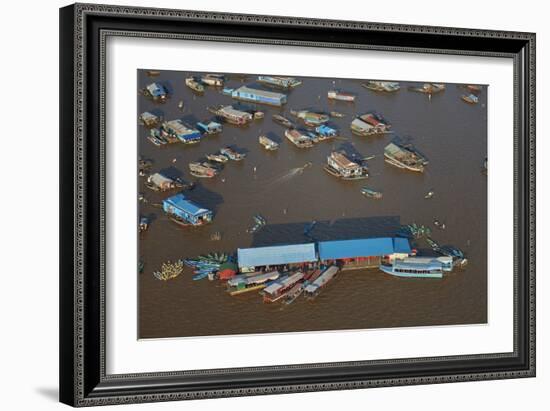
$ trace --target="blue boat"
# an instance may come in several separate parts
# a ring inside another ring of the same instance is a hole
[[[444,273],[452,271],[453,267],[453,261],[451,257],[444,256],[446,257],[409,257],[402,259],[396,259],[389,265],[383,264],[379,267],[381,271],[394,276],[412,278],[442,278]]]

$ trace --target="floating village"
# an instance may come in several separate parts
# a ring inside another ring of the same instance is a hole
[[[277,76],[256,76],[253,80],[238,87],[227,87],[226,75],[206,73],[202,75],[182,76],[176,86],[190,89],[194,99],[199,99],[207,91],[224,97],[219,104],[205,107],[212,117],[192,123],[181,118],[164,118],[161,110],[139,113],[139,125],[147,130],[147,141],[159,150],[171,145],[195,145],[221,134],[219,149],[200,158],[190,159],[183,165],[177,164],[183,175],[188,174],[190,178],[174,177],[156,168],[154,159],[140,158],[138,170],[146,188],[162,196],[162,201],[152,204],[177,227],[186,230],[200,230],[204,225],[216,226],[216,213],[189,195],[201,179],[223,179],[224,169],[231,163],[247,162],[247,152],[223,138],[227,126],[234,133],[264,121],[271,121],[281,128],[279,136],[258,132],[256,149],[276,153],[284,143],[306,152],[325,142],[346,138],[356,139],[387,138],[383,152],[378,154],[387,165],[406,173],[425,173],[430,167],[429,159],[414,145],[395,138],[395,130],[382,113],[362,109],[361,95],[337,88],[325,90],[321,98],[354,106],[356,113],[351,119],[336,109],[326,112],[314,108],[288,107],[288,95],[303,86],[309,80]],[[242,248],[195,255],[182,254],[179,259],[168,261],[150,270],[155,278],[161,281],[170,281],[188,272],[195,281],[214,281],[222,283],[231,297],[255,292],[266,303],[291,304],[299,298],[314,299],[330,285],[333,279],[347,271],[373,269],[394,277],[433,280],[465,267],[468,260],[463,251],[456,247],[438,244],[436,231],[446,230],[446,223],[434,218],[431,226],[413,223],[405,224],[393,235],[373,237],[368,235],[345,239],[318,239],[314,236],[316,221],[304,222],[304,235],[311,241]],[[376,155],[359,155],[338,149],[330,152],[322,165],[308,163],[303,167],[345,182],[362,181],[353,185],[361,201],[384,202],[384,192],[366,183],[371,180],[370,162]],[[365,80],[360,83],[366,93],[421,93],[428,98],[446,92],[446,84],[426,83],[404,88],[396,81]],[[174,101],[170,88],[155,79],[159,72],[148,71],[149,82],[138,94],[159,106],[174,103],[183,114],[187,104],[185,100]],[[483,90],[479,85],[459,85],[461,91],[459,104],[476,105]],[[247,233],[252,234],[262,231],[268,223],[259,208]],[[142,214],[139,221],[139,232],[144,236],[155,221]],[[350,127],[346,130],[338,128],[332,119],[345,119]],[[438,193],[431,190],[421,193],[425,201],[430,201]],[[210,239],[218,242],[224,234],[216,230]],[[482,173],[487,173],[487,158],[479,165]],[[267,115],[269,106],[279,108],[276,114]],[[146,203],[148,195],[140,192],[139,200]],[[147,262],[140,260],[140,273]],[[235,103],[227,105],[227,97]]]

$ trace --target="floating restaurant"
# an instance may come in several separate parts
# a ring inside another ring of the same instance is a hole
[[[239,100],[276,106],[281,106],[287,102],[287,97],[285,94],[269,91],[252,88],[245,86],[236,89],[230,90],[228,88],[227,92],[230,92],[233,98]]]
[[[180,119],[176,119],[163,123],[161,127],[161,134],[166,135],[173,138],[176,138],[182,142],[188,144],[196,143],[199,142],[202,136],[199,130],[192,128],[188,126]]]
[[[213,218],[213,213],[211,210],[204,208],[189,200],[181,193],[180,193],[163,200],[163,211],[169,216],[171,220],[181,225],[186,225],[199,226],[211,222]]]
[[[399,237],[382,237],[380,238],[369,238],[345,240],[323,241],[312,243],[284,245],[250,248],[238,248],[237,253],[238,266],[241,272],[251,272],[281,266],[286,266],[289,268],[306,268],[319,263],[323,265],[336,265],[344,270],[377,267],[384,262],[390,263],[397,259],[402,259],[410,256],[412,252],[408,239]]]

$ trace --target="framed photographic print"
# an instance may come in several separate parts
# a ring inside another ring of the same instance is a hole
[[[60,397],[63,403],[80,406],[526,377],[535,376],[535,34],[526,33],[97,5],[77,4],[60,9],[61,162]]]

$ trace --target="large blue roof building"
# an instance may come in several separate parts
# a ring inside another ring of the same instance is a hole
[[[204,208],[189,200],[181,193],[180,193],[163,200],[163,209],[167,214],[175,219],[175,221],[183,225],[196,225],[194,226],[202,225],[211,221],[213,217],[213,213],[211,210]]]

